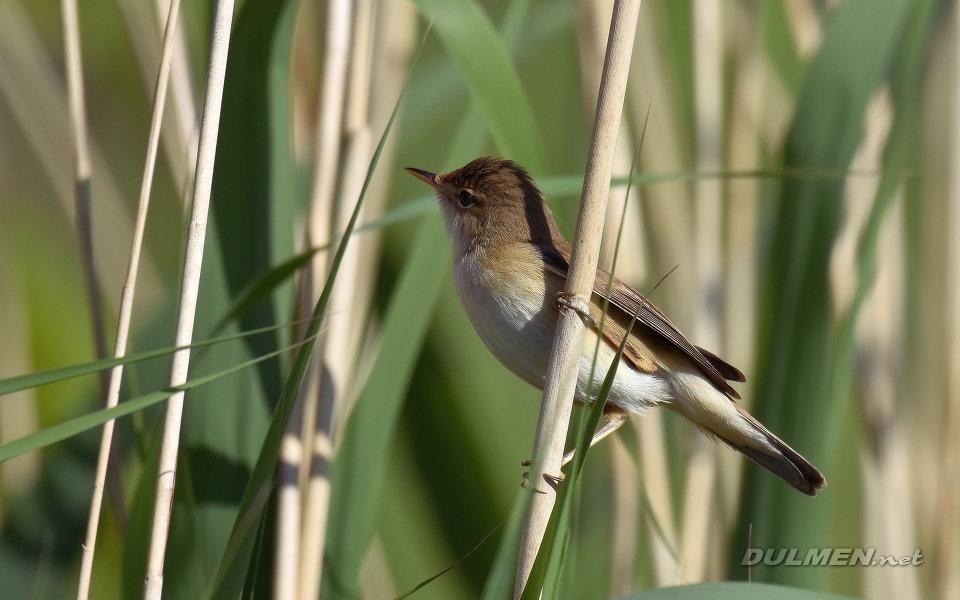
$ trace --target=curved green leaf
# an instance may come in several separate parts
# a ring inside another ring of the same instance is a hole
[[[30,451],[38,449],[69,438],[112,420],[143,409],[162,401],[180,391],[190,390],[214,381],[232,373],[254,365],[293,349],[299,344],[278,350],[209,375],[189,380],[182,385],[157,391],[131,399],[114,407],[99,410],[44,429],[0,445],[0,463]]]
[[[183,349],[195,349],[244,338],[261,333],[276,331],[281,328],[288,328],[291,324],[282,324],[269,327],[265,327],[240,333],[207,340],[180,347],[169,347],[129,354],[119,358],[110,358],[41,371],[0,380],[0,396],[31,388],[92,374],[120,365],[131,364],[168,355]]]

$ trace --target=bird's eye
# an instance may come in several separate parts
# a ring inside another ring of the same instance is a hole
[[[475,197],[470,191],[466,190],[462,190],[459,195],[459,201],[462,207],[467,208],[471,206],[475,203]]]

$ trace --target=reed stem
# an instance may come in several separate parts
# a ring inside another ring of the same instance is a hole
[[[572,304],[587,312],[597,268],[616,145],[627,84],[640,0],[618,0],[614,5],[598,99],[596,116],[565,290]],[[534,489],[521,537],[520,550],[514,596],[518,599],[522,593],[535,561],[548,521],[556,500],[556,490],[544,481],[544,475],[555,476],[559,473],[579,369],[585,331],[584,325],[577,311],[564,309],[560,313],[554,344],[548,367],[534,444],[530,481]]]
[[[233,18],[234,0],[217,0],[214,11],[209,66],[201,127],[191,215],[188,227],[175,339],[175,345],[183,346],[191,344],[197,303],[208,212],[209,208],[230,37]],[[164,559],[171,517],[183,406],[184,393],[180,392],[167,399],[156,486],[156,490],[143,596],[145,600],[159,600],[162,593]],[[181,385],[187,380],[190,350],[181,350],[173,355],[169,383],[170,387]]]
[[[125,283],[122,291],[117,332],[115,343],[114,358],[121,358],[125,354],[132,312],[136,281],[158,148],[173,46],[173,39],[181,0],[172,0],[168,14],[163,43],[163,51],[156,84],[146,158],[132,245]],[[114,424],[112,419],[104,425],[99,453],[86,535],[82,551],[77,599],[84,600],[88,599],[104,487],[111,452]],[[118,405],[123,365],[118,365],[111,370],[105,406],[109,408]]]

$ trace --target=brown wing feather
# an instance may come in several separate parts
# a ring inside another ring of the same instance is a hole
[[[712,354],[708,354],[721,364],[722,373],[712,361],[686,339],[676,326],[658,309],[647,299],[615,277],[608,297],[607,290],[610,275],[603,268],[598,268],[593,291],[598,296],[608,298],[610,305],[625,313],[628,319],[636,313],[638,322],[651,329],[683,352],[694,361],[717,388],[733,398],[739,399],[740,395],[727,381],[725,375],[736,375],[733,380],[744,381],[741,373]],[[566,278],[571,249],[566,240],[556,240],[553,248],[540,246],[547,267],[561,277]],[[623,334],[623,329],[614,325],[605,323],[604,338],[618,346]]]
[[[699,346],[694,346],[724,377],[727,381],[746,382],[745,376],[735,367],[726,362],[711,352]]]

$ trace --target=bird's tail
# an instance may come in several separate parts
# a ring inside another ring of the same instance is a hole
[[[817,468],[770,431],[734,401],[724,398],[722,415],[715,413],[704,419],[705,414],[698,410],[700,419],[692,418],[676,405],[670,407],[689,419],[708,436],[732,448],[779,477],[798,490],[812,497],[827,483]],[[732,414],[731,407],[736,410],[736,414]],[[719,407],[714,403],[714,410]]]
[[[826,485],[825,479],[817,468],[775,435],[748,413],[738,403],[733,402],[740,416],[758,433],[764,437],[778,454],[772,454],[764,449],[756,448],[744,443],[736,443],[720,436],[721,441],[777,476],[798,490],[811,497],[815,497],[818,491]]]

